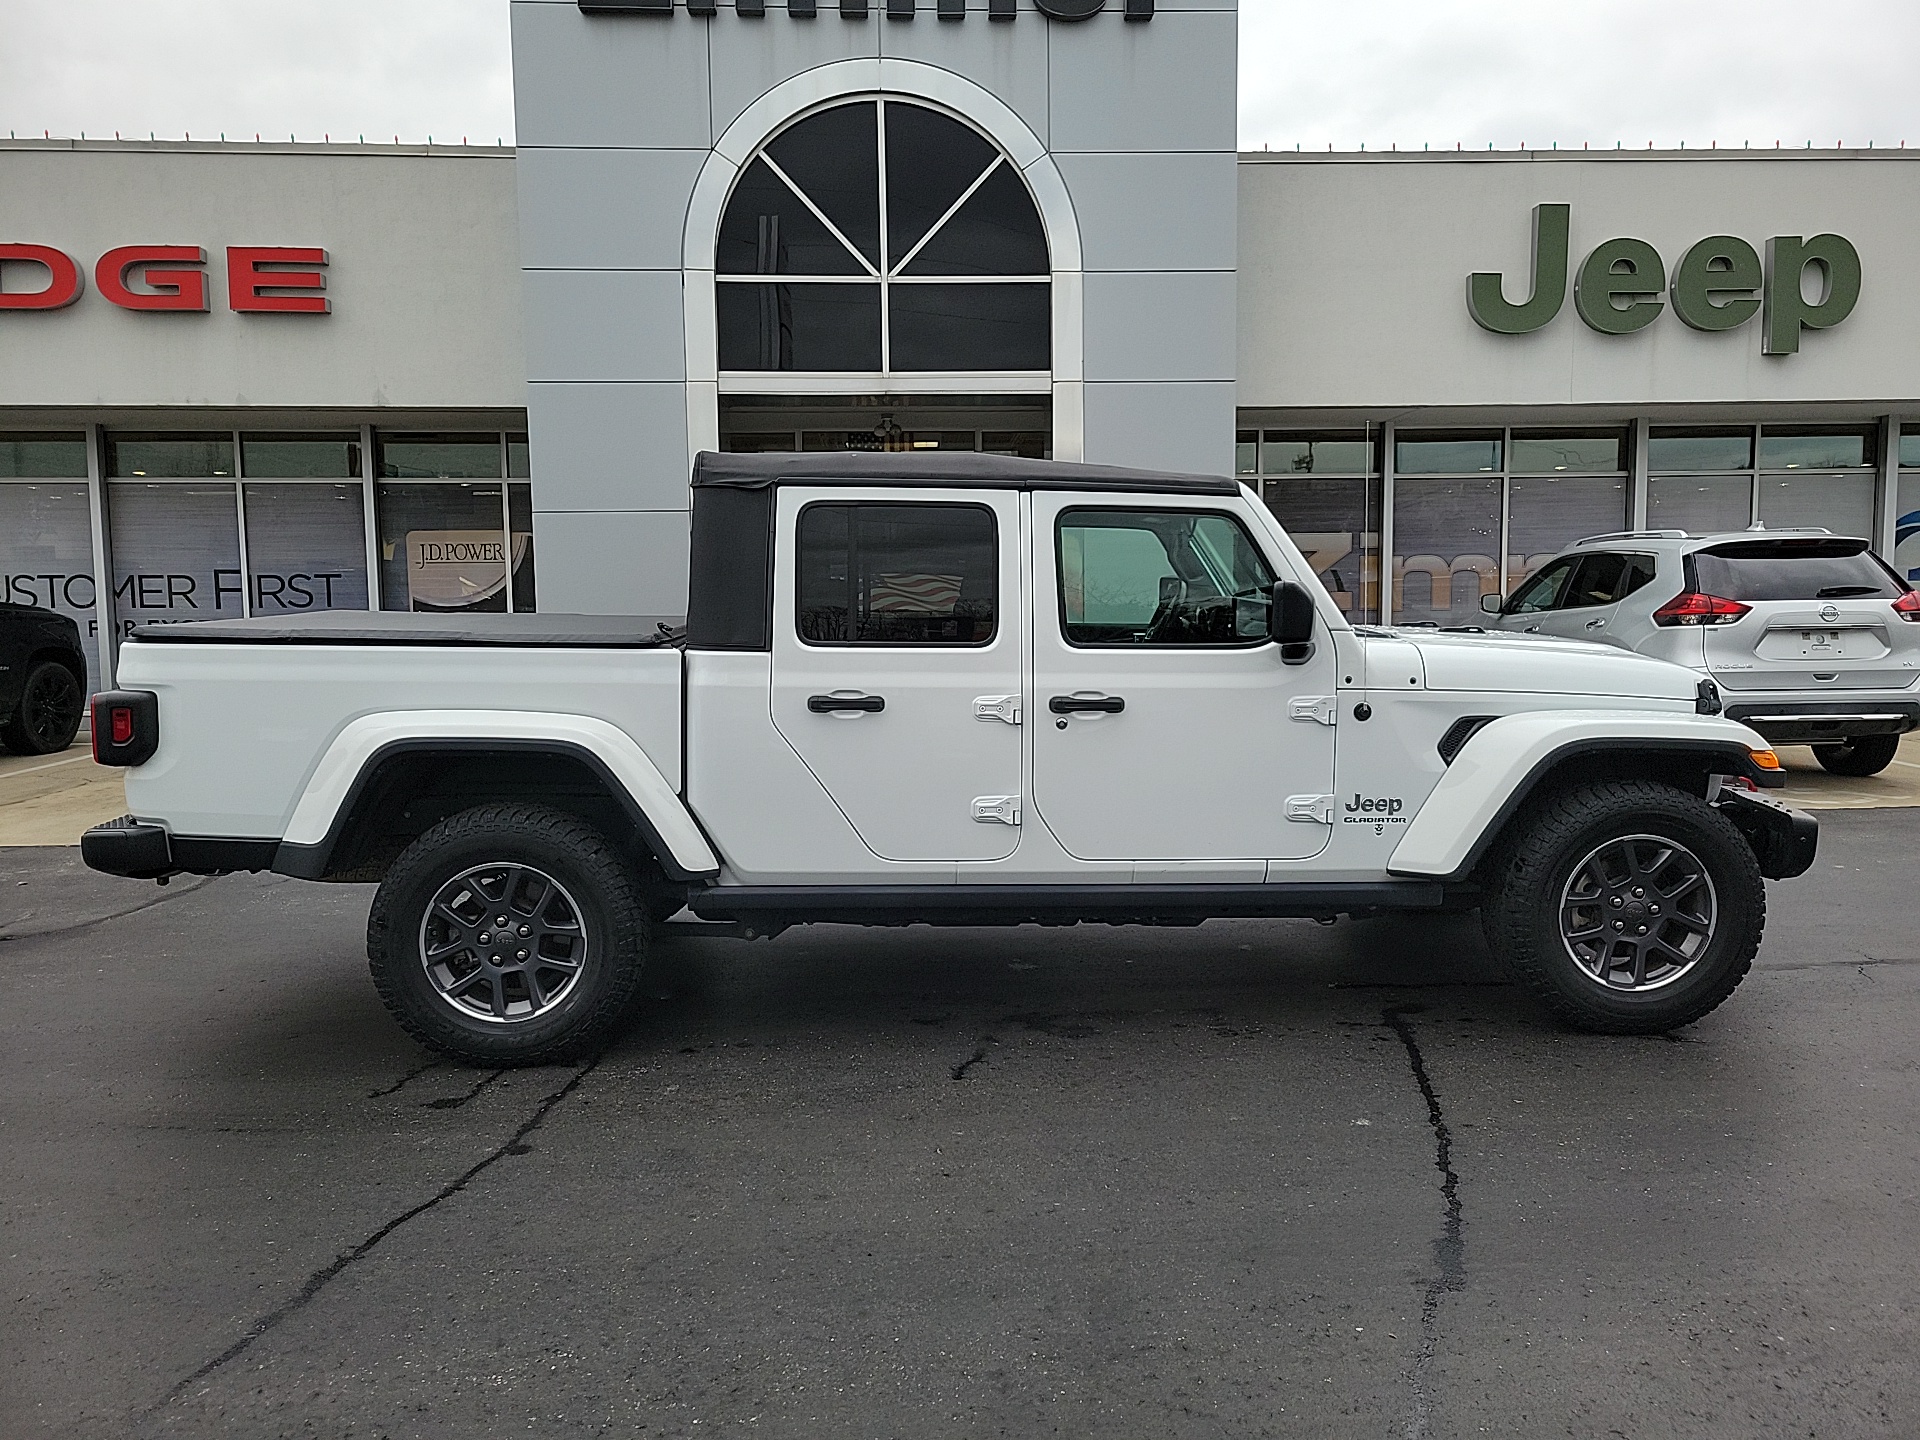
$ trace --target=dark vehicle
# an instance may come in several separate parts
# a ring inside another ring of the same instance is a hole
[[[0,744],[20,755],[43,755],[64,750],[72,744],[85,710],[87,666],[76,623],[51,609],[0,602]]]

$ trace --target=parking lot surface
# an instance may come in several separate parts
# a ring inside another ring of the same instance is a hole
[[[804,931],[763,943],[683,939],[659,947],[650,997],[621,1041],[589,1064],[494,1074],[437,1064],[386,1019],[360,951],[369,890],[244,876],[155,887],[90,875],[71,850],[0,850],[0,1192],[0,1436],[500,1436],[1909,1436],[1920,1433],[1920,1060],[1920,945],[1912,927],[1920,810],[1828,813],[1816,870],[1772,888],[1769,934],[1755,973],[1727,1005],[1682,1035],[1602,1040],[1554,1030],[1491,965],[1471,921],[1216,922],[1192,930]]]

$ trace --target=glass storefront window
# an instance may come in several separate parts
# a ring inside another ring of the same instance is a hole
[[[534,612],[536,605],[533,547],[534,531],[531,484],[509,484],[508,491],[509,518],[508,523],[512,570],[512,606],[516,612]]]
[[[1758,478],[1759,519],[1769,530],[1808,526],[1826,528],[1837,535],[1872,539],[1875,479],[1871,472],[1839,473],[1802,473],[1768,474]]]
[[[502,486],[498,481],[491,484],[380,484],[376,491],[379,543],[381,604],[383,609],[438,612],[507,610],[507,561]]]
[[[1899,437],[1898,446],[1898,458],[1900,466],[1904,468],[1920,468],[1920,427],[1913,430],[1903,430]]]
[[[1853,468],[1872,465],[1874,458],[1874,447],[1868,433],[1861,431],[1831,432],[1780,432],[1764,427],[1759,446],[1760,468],[1764,470]]]
[[[1551,556],[1578,539],[1624,530],[1628,522],[1625,477],[1572,475],[1566,476],[1514,477],[1509,481],[1507,585],[1509,592]],[[1517,457],[1520,443],[1517,437],[1513,445]]]
[[[244,474],[248,479],[271,478],[358,478],[361,474],[360,441],[358,435],[335,435],[248,434],[241,436],[241,460]]]
[[[979,449],[983,453],[1037,459],[1051,458],[1051,438],[1049,432],[1041,430],[1018,430],[1014,431],[984,431],[980,433]]]
[[[1344,613],[1351,617],[1377,615],[1379,604],[1379,483],[1377,479],[1300,476],[1269,479],[1263,483],[1264,499]]]
[[[524,434],[510,434],[506,437],[507,443],[507,473],[510,478],[528,478],[530,474],[530,449],[528,436]]]
[[[1498,593],[1502,479],[1495,476],[1397,480],[1395,492],[1395,623],[1433,622],[1443,626],[1479,624],[1482,615],[1479,606],[1481,595]]]
[[[0,602],[38,606],[56,611],[76,621],[88,658],[90,691],[97,688],[97,617],[90,508],[87,484],[10,482],[0,483]]]
[[[251,609],[256,616],[335,609],[367,609],[368,589],[363,492],[359,484],[246,483],[244,492]]]
[[[1397,475],[1458,475],[1502,470],[1503,443],[1500,434],[1447,433],[1427,435],[1409,435],[1397,438],[1395,445],[1395,470]]]
[[[1262,473],[1269,476],[1289,474],[1369,474],[1376,469],[1373,441],[1362,432],[1323,435],[1269,431],[1263,435],[1260,465]]]
[[[1604,473],[1624,472],[1628,468],[1625,459],[1625,434],[1617,430],[1516,431],[1511,436],[1510,471],[1515,474]]]
[[[85,478],[88,474],[85,434],[81,433],[0,432],[0,478],[50,479],[55,478]]]
[[[1257,474],[1259,470],[1259,431],[1243,430],[1236,433],[1235,457],[1235,474],[1240,475],[1250,475]]]
[[[232,482],[150,483],[116,481],[107,486],[111,519],[111,554],[116,622],[122,635],[141,623],[172,623],[242,616],[244,609],[236,493]]]
[[[1898,572],[1912,583],[1920,584],[1920,473],[1902,473],[1899,478],[1895,536],[1894,566]],[[1908,438],[1902,436],[1902,460],[1906,459]]]
[[[1648,445],[1649,473],[1683,472],[1690,473],[1743,470],[1752,468],[1753,436],[1751,429],[1725,430],[1656,429],[1650,431]]]
[[[232,434],[109,434],[106,444],[106,474],[115,478],[221,478],[235,475]]]
[[[497,433],[383,434],[377,440],[380,477],[393,479],[501,479],[503,462],[501,439]]]
[[[1651,476],[1648,481],[1647,525],[1652,529],[1682,529],[1694,535],[1748,529],[1752,520],[1752,478],[1747,475],[1703,475]]]

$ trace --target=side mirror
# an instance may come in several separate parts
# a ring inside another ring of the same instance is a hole
[[[1506,598],[1498,594],[1483,594],[1480,599],[1480,610],[1489,615],[1497,615],[1502,612]]]
[[[1270,636],[1273,641],[1280,645],[1282,662],[1289,665],[1304,664],[1314,653],[1313,637],[1315,621],[1315,606],[1311,595],[1303,586],[1290,581],[1281,581],[1274,584],[1271,600]]]

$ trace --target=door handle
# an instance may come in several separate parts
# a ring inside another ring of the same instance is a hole
[[[885,700],[881,696],[823,694],[809,696],[806,706],[811,713],[822,714],[842,712],[857,712],[876,713],[885,710]]]
[[[1605,618],[1600,618],[1587,622],[1586,628],[1590,630],[1604,627],[1607,622]]]
[[[1119,713],[1125,710],[1125,699],[1115,696],[1084,696],[1065,695],[1050,697],[1049,710],[1053,713],[1062,715],[1077,713]]]

